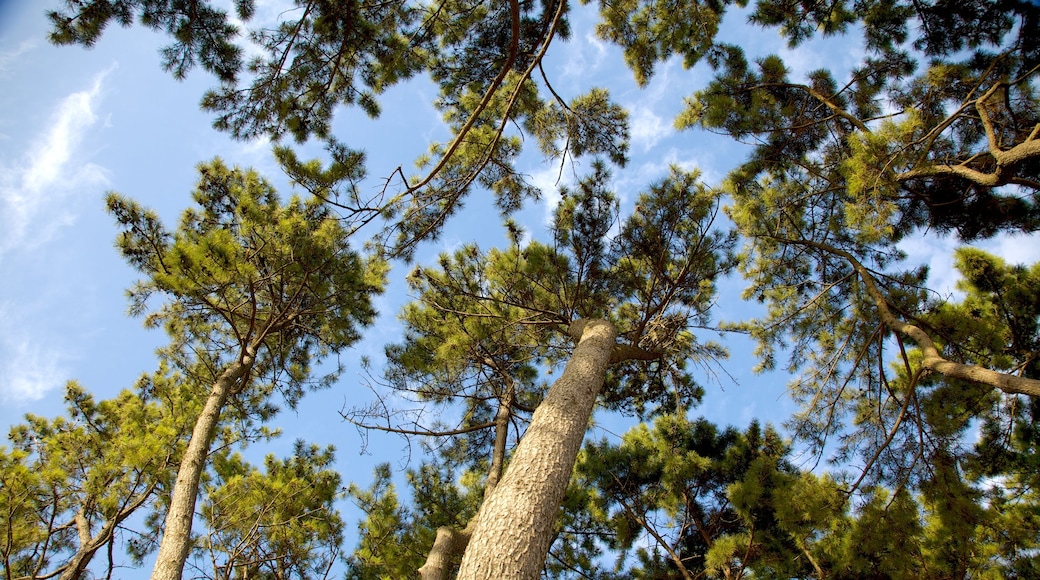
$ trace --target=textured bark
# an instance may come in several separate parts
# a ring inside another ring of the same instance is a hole
[[[110,521],[96,536],[92,537],[89,523],[82,510],[75,515],[75,522],[80,542],[80,548],[73,556],[66,565],[59,576],[60,580],[77,580],[84,577],[87,566],[95,553],[107,540],[111,536],[116,520]]]
[[[449,576],[452,563],[467,547],[470,537],[469,531],[460,530],[447,526],[442,526],[437,531],[435,542],[429,553],[425,564],[418,570],[421,580],[446,580]]]
[[[253,358],[247,355],[224,371],[212,386],[203,409],[195,423],[188,445],[178,470],[155,564],[151,578],[155,580],[180,580],[191,545],[191,532],[201,476],[205,468],[211,444],[217,430],[222,409],[236,385],[249,371]]]
[[[557,513],[572,472],[597,396],[603,385],[615,349],[616,329],[604,320],[589,320],[572,323],[571,334],[580,338],[565,369],[536,410],[527,431],[517,447],[504,476],[479,512],[457,578],[461,580],[533,580],[539,577],[550,545]]]
[[[457,561],[467,548],[470,539],[474,521],[470,521],[464,530],[444,525],[438,529],[435,540],[424,564],[418,571],[422,580],[448,580],[452,567],[452,563]],[[515,396],[515,389],[511,384],[500,401],[494,422],[496,434],[492,458],[484,493],[485,502],[497,486],[502,474],[508,437],[509,421],[512,415],[512,407]]]

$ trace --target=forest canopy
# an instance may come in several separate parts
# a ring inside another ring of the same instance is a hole
[[[87,569],[111,574],[114,548],[153,568],[153,577],[450,578],[1032,577],[1040,573],[1037,432],[1040,409],[1040,264],[1017,264],[974,245],[1012,233],[1033,242],[1040,227],[1040,5],[1023,0],[675,1],[607,0],[582,2],[598,14],[587,30],[567,0],[286,1],[277,22],[259,21],[253,0],[66,0],[48,13],[53,43],[93,46],[112,24],[148,27],[168,37],[158,62],[177,79],[201,69],[214,81],[199,103],[216,130],[241,140],[270,139],[279,167],[303,195],[284,202],[256,172],[213,161],[200,165],[193,204],[174,231],[132,199],[112,193],[107,206],[119,226],[118,250],[143,280],[129,291],[131,310],[171,339],[157,354],[156,369],[111,401],[97,401],[77,383],[68,384],[66,415],[52,419],[29,415],[0,450],[0,552],[8,578],[81,577]],[[708,75],[677,104],[674,125],[692,140],[708,131],[745,146],[722,178],[674,164],[636,186],[614,179],[633,158],[633,114],[603,85],[570,90],[545,64],[574,35],[593,35],[612,46],[641,88],[672,61]],[[348,405],[321,423],[401,434],[423,451],[401,475],[382,465],[370,480],[335,469],[333,450],[299,440],[288,458],[266,457],[262,471],[240,455],[246,444],[277,436],[279,402],[292,408],[311,387],[342,389]],[[389,169],[368,167],[365,133],[340,130],[334,119],[353,107],[374,118],[395,114],[382,99],[390,88],[421,79],[433,83],[447,138]],[[785,371],[796,412],[775,424],[718,425],[697,410],[708,382],[734,366]],[[409,301],[397,315],[404,330],[367,369],[370,390],[316,364],[349,349],[377,316],[372,303],[388,276],[407,285]],[[430,262],[412,263],[476,199],[493,198],[504,240],[494,248],[468,240]],[[905,252],[907,240],[956,239],[957,292],[947,293]],[[788,60],[816,38],[843,38],[856,49],[853,66],[804,70]],[[719,34],[727,18],[737,16],[747,33],[781,36],[788,52],[761,56]],[[577,176],[546,191],[526,166],[530,153]],[[346,499],[363,508],[356,546],[346,545],[337,503]],[[719,296],[720,283],[734,281],[753,314],[733,318],[719,312],[737,296]],[[628,431],[606,440],[588,436],[591,424],[626,416]],[[544,224],[520,223],[522,211],[550,195],[557,200]],[[728,358],[729,339],[755,342],[755,360]]]

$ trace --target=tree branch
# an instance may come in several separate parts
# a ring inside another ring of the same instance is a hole
[[[868,294],[874,303],[884,324],[893,330],[913,340],[921,350],[923,355],[922,364],[926,369],[940,374],[948,378],[959,379],[990,386],[1011,394],[1022,394],[1034,397],[1040,397],[1040,380],[1033,379],[1002,373],[976,365],[954,362],[943,357],[931,337],[921,328],[897,318],[890,308],[872,273],[850,253],[830,245],[810,240],[788,240],[781,241],[815,248],[841,257],[850,263],[861,279]]]

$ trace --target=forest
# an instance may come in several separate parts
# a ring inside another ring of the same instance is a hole
[[[26,415],[0,447],[0,562],[5,580],[116,578],[150,574],[152,579],[718,579],[1038,578],[1040,563],[1040,263],[1022,265],[978,246],[1009,233],[1035,244],[1040,225],[1040,4],[1030,0],[376,0],[280,0],[276,22],[257,17],[262,0],[60,0],[48,13],[49,41],[65,50],[94,46],[116,26],[152,29],[167,42],[154,63],[176,79],[202,74],[212,85],[198,100],[215,131],[244,142],[267,140],[292,193],[275,191],[272,176],[213,157],[199,160],[194,188],[173,225],[132,191],[105,196],[117,252],[138,280],[126,290],[129,313],[162,339],[152,369],[113,398],[100,398],[74,379],[65,386],[62,416]],[[568,39],[589,36],[611,46],[638,87],[648,87],[668,62],[707,72],[668,121],[691,139],[705,132],[742,144],[745,155],[720,177],[674,163],[633,190],[614,179],[633,157],[633,114],[606,87],[585,86],[576,94],[545,62],[566,55]],[[289,456],[253,460],[309,392],[338,391],[357,403],[315,420],[337,429],[398,435],[420,451],[403,463],[392,458],[371,473],[341,470],[336,455],[357,451],[296,440]],[[335,120],[355,110],[375,120],[397,115],[386,93],[420,79],[433,85],[432,102],[449,136],[389,171],[369,165],[364,131],[345,131]],[[698,408],[711,384],[736,368],[783,372],[793,413],[779,421],[722,425]],[[377,360],[364,359],[366,383],[344,372],[342,360],[374,328],[382,295],[395,283],[407,285],[408,301],[395,315],[402,329]],[[470,203],[493,202],[502,243],[492,248],[471,239],[429,260],[421,259]],[[854,67],[808,71],[784,61],[817,38],[844,38],[857,48]],[[947,292],[907,251],[906,241],[955,240],[956,293]],[[551,192],[559,200],[541,225],[518,217],[547,194],[524,163],[534,153],[545,167],[581,174]],[[788,52],[754,57],[719,33],[734,17],[752,35],[782,37]],[[734,282],[752,314],[736,320],[718,306]],[[753,358],[731,356],[726,336],[753,342]],[[619,416],[629,428],[611,438],[592,427]],[[359,523],[344,518],[345,502],[362,509]],[[579,9],[596,14],[591,28],[573,16]]]

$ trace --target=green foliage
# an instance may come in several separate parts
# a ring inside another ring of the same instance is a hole
[[[243,65],[243,49],[235,44],[235,38],[239,33],[236,27],[230,23],[228,13],[205,2],[194,2],[182,0],[109,0],[85,3],[77,0],[65,0],[63,9],[47,11],[54,28],[50,38],[54,43],[93,46],[100,37],[108,23],[113,21],[125,27],[131,26],[136,18],[145,27],[164,32],[175,40],[162,50],[162,66],[177,78],[182,78],[198,63],[225,81],[233,81]],[[247,21],[254,12],[254,0],[235,0],[236,16]]]
[[[551,552],[555,559],[546,570],[551,577],[567,577],[570,572],[593,578],[757,577],[778,578],[816,578],[1027,577],[1035,567],[1036,504],[1031,493],[1004,504],[1010,497],[991,491],[986,499],[978,488],[962,482],[949,461],[935,460],[933,479],[921,486],[920,494],[874,486],[850,494],[847,481],[795,469],[788,457],[788,449],[773,430],[753,424],[745,431],[721,430],[703,419],[692,422],[677,416],[662,416],[652,425],[640,424],[624,435],[619,443],[590,443],[583,449],[561,518],[561,530]],[[612,567],[604,555],[619,554]]]
[[[517,210],[523,201],[540,195],[528,176],[514,168],[524,138],[509,127],[529,131],[549,156],[603,155],[623,164],[628,148],[627,114],[600,89],[567,100],[556,93],[543,73],[541,86],[533,78],[554,39],[569,36],[568,2],[549,0],[544,2],[443,0],[437,2],[297,0],[272,23],[254,21],[254,0],[239,0],[235,3],[237,22],[213,1],[156,0],[70,1],[49,13],[53,25],[52,42],[91,46],[111,21],[127,26],[137,22],[170,35],[172,44],[162,51],[163,65],[180,79],[197,63],[216,76],[220,84],[203,95],[202,108],[215,114],[215,127],[243,140],[267,135],[277,141],[289,136],[300,144],[313,137],[326,142],[331,157],[328,170],[301,163],[280,144],[277,155],[288,173],[318,196],[344,205],[365,222],[384,218],[388,225],[374,240],[384,251],[410,259],[418,242],[433,238],[475,185],[492,191],[504,214]],[[428,73],[441,92],[434,105],[442,112],[453,137],[435,145],[418,163],[427,173],[419,177],[385,175],[384,189],[371,199],[359,200],[352,184],[364,171],[360,152],[346,145],[354,136],[332,135],[332,120],[340,106],[357,106],[374,118],[380,113],[380,94],[419,73]],[[259,47],[259,55],[247,61],[243,55]]]
[[[123,229],[116,243],[129,264],[146,276],[129,290],[131,315],[146,315],[146,326],[164,328],[172,342],[160,351],[160,357],[207,389],[228,364],[248,354],[257,357],[250,368],[254,377],[240,393],[241,401],[265,418],[273,412],[266,395],[276,388],[291,407],[297,402],[305,385],[326,386],[336,377],[335,371],[316,381],[310,377],[315,361],[346,347],[359,338],[358,326],[367,324],[376,316],[369,297],[383,288],[386,266],[380,261],[364,261],[349,245],[345,231],[319,199],[280,204],[274,190],[254,172],[228,168],[218,160],[199,166],[200,181],[192,197],[198,206],[185,212],[175,233],[165,230],[155,215],[132,201],[111,193],[107,207]]]
[[[816,445],[853,424],[865,440],[886,441],[886,429],[863,414],[871,403],[893,422],[907,398],[889,398],[884,362],[892,353],[876,297],[866,291],[872,281],[885,307],[905,321],[924,318],[930,309],[926,270],[903,267],[897,243],[920,232],[953,232],[965,240],[990,237],[1000,231],[1037,231],[1040,158],[1034,144],[1038,115],[1035,87],[1039,45],[1026,31],[1037,26],[1040,9],[1024,2],[863,2],[795,3],[764,0],[754,3],[751,23],[781,33],[793,46],[818,36],[856,34],[862,37],[867,56],[842,79],[833,71],[815,70],[797,79],[781,57],[772,54],[750,63],[739,46],[716,43],[702,54],[716,74],[708,86],[693,93],[677,120],[678,127],[701,127],[753,144],[753,152],[728,177],[725,188],[733,201],[727,212],[744,238],[739,265],[749,283],[744,297],[767,304],[767,316],[736,326],[758,340],[761,368],[777,367],[778,350],[789,357],[785,368],[801,374],[791,391],[806,407],[793,424],[797,435]],[[657,3],[613,3],[610,22],[634,21],[657,7]],[[1008,359],[987,361],[938,336],[957,360],[1012,372]],[[631,29],[632,38],[622,40],[603,34],[626,48],[652,45],[657,35],[647,27]],[[966,324],[964,333],[1000,337],[1005,333]],[[642,51],[648,60],[665,59],[682,51]],[[860,417],[847,422],[843,410],[860,406]],[[971,403],[961,408],[974,414],[987,405]],[[963,401],[979,395],[974,389],[956,396]],[[637,77],[651,67],[634,64]],[[709,30],[715,20],[704,17],[702,24]]]
[[[863,469],[844,479],[793,472],[777,452],[759,453],[736,468],[704,446],[730,449],[752,433],[718,435],[709,424],[674,429],[700,433],[698,441],[667,440],[645,425],[615,448],[603,447],[602,477],[571,495],[563,522],[588,536],[569,535],[555,556],[590,571],[604,545],[627,552],[651,514],[663,530],[687,513],[683,492],[726,518],[716,535],[679,534],[637,554],[632,577],[667,577],[682,562],[710,575],[750,570],[765,577],[1035,577],[1040,403],[928,370],[926,352],[905,341],[901,320],[928,335],[946,360],[1037,379],[1039,267],[1014,267],[974,249],[957,252],[965,300],[941,303],[928,288],[928,271],[905,266],[898,244],[911,236],[951,232],[966,241],[1040,229],[1037,76],[1040,72],[1040,6],[1021,0],[837,0],[829,2],[755,1],[749,12],[751,25],[779,33],[793,47],[823,36],[858,35],[865,57],[845,75],[819,69],[799,77],[777,54],[749,61],[742,48],[715,39],[727,8],[749,2],[600,1],[599,36],[620,46],[639,84],[647,84],[658,62],[681,55],[687,68],[705,60],[715,78],[688,98],[676,126],[714,130],[754,146],[717,192],[675,167],[637,201],[637,211],[622,222],[604,165],[563,195],[547,242],[524,243],[514,224],[510,247],[485,252],[469,244],[409,277],[418,300],[402,312],[407,334],[388,350],[390,387],[427,405],[462,403],[459,414],[443,413],[433,426],[408,417],[410,432],[455,435],[440,467],[425,466],[413,477],[416,498],[437,498],[437,509],[399,507],[387,472],[357,498],[369,511],[356,577],[404,577],[422,555],[401,551],[430,544],[436,525],[460,525],[488,467],[489,430],[503,408],[520,425],[541,397],[545,379],[570,353],[569,322],[604,316],[620,331],[619,348],[632,356],[611,369],[602,401],[607,407],[636,414],[681,413],[701,395],[688,367],[724,356],[720,346],[698,340],[693,331],[708,325],[716,278],[738,264],[749,283],[744,297],[766,304],[764,317],[734,325],[759,341],[760,365],[800,372],[790,391],[803,408],[790,424],[797,439]],[[248,64],[228,13],[202,0],[70,0],[51,14],[54,42],[92,45],[109,22],[140,23],[172,36],[162,63],[179,78],[198,63],[220,79],[203,104],[234,137],[316,138],[326,141],[329,162],[303,161],[283,145],[275,153],[290,176],[319,199],[282,205],[256,174],[205,165],[196,202],[175,233],[134,203],[112,195],[109,207],[124,228],[120,251],[147,278],[131,291],[131,310],[172,336],[141,395],[197,408],[199,390],[232,362],[257,357],[239,389],[227,441],[243,436],[250,417],[270,418],[276,388],[291,406],[298,400],[317,360],[350,344],[373,315],[367,297],[382,287],[385,264],[358,259],[326,207],[336,204],[360,225],[378,218],[388,221],[374,247],[408,259],[420,240],[433,238],[474,187],[491,191],[504,215],[540,193],[515,166],[528,133],[547,157],[602,155],[621,165],[627,156],[627,114],[600,88],[566,100],[533,76],[554,39],[569,36],[568,5],[563,1],[298,2],[275,27],[252,23],[253,1],[233,3],[263,53]],[[330,134],[333,114],[341,103],[378,115],[380,93],[419,72],[428,72],[441,91],[436,103],[452,135],[418,162],[422,176],[400,178],[400,189],[362,200],[355,184],[365,176],[364,156]],[[62,483],[66,466],[37,470],[32,450],[3,452],[3,508],[10,522],[34,512],[24,502]],[[11,524],[4,555],[26,570],[25,547],[52,540],[51,554],[73,551],[73,537]],[[712,228],[723,194],[743,244],[734,262],[735,236]],[[78,429],[39,420],[32,429],[85,437]],[[254,471],[229,459],[223,468],[247,480]],[[459,492],[454,470],[463,472],[467,492]],[[379,422],[400,416],[379,409]]]
[[[957,249],[955,256],[955,266],[962,277],[957,287],[966,294],[964,300],[958,303],[945,302],[939,305],[929,319],[930,323],[944,339],[949,349],[963,358],[988,367],[1021,374],[1030,377],[1040,377],[1040,363],[1035,355],[1040,349],[1040,263],[1031,266],[1009,265],[1001,258],[970,247]]]
[[[334,504],[340,496],[340,475],[331,468],[334,460],[332,447],[322,449],[297,440],[292,457],[282,460],[269,455],[266,459],[263,472],[243,461],[238,454],[216,460],[212,467],[215,477],[205,488],[200,513],[205,532],[195,546],[199,569],[211,571],[204,576],[214,578],[291,578],[310,579],[327,578],[340,555],[344,525]]]
[[[729,1],[715,0],[704,2],[669,1],[665,2],[641,2],[637,0],[627,0],[619,2],[608,2],[600,0],[601,21],[596,31],[603,39],[616,43],[624,49],[625,61],[633,71],[637,82],[641,85],[645,85],[653,73],[656,62],[677,54],[683,56],[685,67],[690,68],[714,47],[715,36]],[[745,5],[747,0],[741,0],[738,5]],[[582,0],[587,4],[593,0]]]
[[[352,483],[347,493],[365,514],[365,518],[359,525],[359,544],[348,560],[347,578],[354,580],[390,580],[413,577],[416,571],[423,563],[433,543],[438,526],[447,526],[461,530],[476,511],[482,496],[473,477],[456,477],[451,458],[446,456],[447,461],[438,464],[428,463],[406,473],[412,500],[409,506],[401,505],[398,500],[389,465],[385,464],[376,467],[374,483],[366,490]]]
[[[629,412],[644,412],[644,405],[660,405],[699,398],[700,390],[686,370],[688,363],[706,362],[725,353],[715,344],[697,342],[690,326],[708,324],[715,280],[732,265],[727,253],[734,238],[712,227],[718,208],[718,194],[698,184],[697,175],[677,170],[639,197],[640,209],[623,224],[612,240],[608,237],[618,217],[606,167],[597,163],[592,174],[573,189],[565,189],[552,226],[552,245],[534,241],[521,246],[518,239],[507,249],[482,252],[471,244],[441,257],[436,267],[415,268],[408,281],[419,300],[406,306],[401,315],[405,325],[405,342],[387,347],[388,365],[386,375],[395,390],[435,404],[466,400],[462,421],[456,426],[437,425],[434,431],[486,427],[502,399],[510,398],[520,411],[534,407],[540,399],[543,368],[567,359],[572,339],[564,331],[573,320],[608,316],[624,333],[624,339],[631,347],[647,346],[646,337],[665,318],[678,324],[643,360],[633,360],[617,367],[608,383],[607,403]]]
[[[436,424],[422,423],[423,413],[401,412],[383,403],[348,414],[356,424],[433,437],[452,437],[448,443],[432,443],[444,453],[446,465],[459,466],[465,473],[463,484],[479,491],[492,480],[514,441],[510,426],[523,423],[541,401],[548,378],[570,355],[575,339],[566,331],[573,321],[604,317],[624,331],[619,341],[619,355],[605,386],[603,403],[629,413],[661,412],[675,405],[688,405],[702,394],[686,365],[704,364],[725,354],[718,345],[697,342],[692,326],[708,324],[715,279],[730,270],[733,237],[713,224],[719,209],[718,194],[699,183],[697,174],[674,169],[671,175],[639,196],[637,212],[618,225],[618,206],[605,165],[596,162],[590,175],[563,191],[551,227],[551,243],[532,241],[522,244],[522,233],[513,229],[510,247],[484,252],[472,244],[442,255],[435,266],[415,268],[407,279],[417,299],[403,308],[404,342],[386,347],[388,387],[421,405],[454,406],[458,412],[438,412]],[[366,539],[394,533],[400,542],[415,543],[396,530],[413,530],[400,522],[413,516],[399,507],[390,489],[373,489],[366,498],[370,514]],[[357,554],[381,569],[390,558],[378,555],[365,538]],[[434,526],[421,519],[430,546],[438,524],[461,530],[467,520],[441,520]],[[444,477],[433,490],[455,490],[457,482]],[[416,490],[416,502],[438,493]]]
[[[162,399],[139,389],[123,391],[112,400],[97,401],[77,383],[68,383],[65,396],[67,415],[49,419],[27,414],[25,423],[13,427],[9,436],[12,449],[0,448],[0,530],[4,530],[0,553],[8,573],[15,577],[62,573],[68,569],[84,570],[96,551],[117,545],[116,529],[134,513],[154,512],[157,495],[168,489],[192,424],[190,413],[197,403],[185,392],[168,391]]]
[[[219,160],[199,166],[200,182],[193,195],[196,207],[185,211],[177,231],[166,231],[155,214],[116,194],[108,195],[108,208],[122,228],[116,244],[126,260],[145,277],[129,290],[131,315],[145,316],[146,326],[164,328],[171,342],[159,350],[159,370],[113,400],[98,402],[74,383],[66,389],[70,416],[49,420],[32,416],[12,431],[13,451],[2,451],[6,535],[5,568],[27,574],[50,572],[82,576],[96,550],[114,546],[116,529],[140,508],[148,511],[142,535],[128,540],[129,555],[139,560],[154,548],[181,459],[210,390],[237,364],[246,368],[230,388],[231,404],[203,437],[206,450],[215,435],[226,447],[273,434],[263,423],[277,411],[270,397],[277,390],[291,407],[299,400],[305,386],[327,386],[337,377],[337,370],[314,380],[312,365],[358,340],[358,328],[375,318],[370,296],[382,289],[387,265],[377,260],[363,260],[349,245],[346,233],[321,200],[280,202],[275,193],[255,172],[227,168]],[[342,524],[331,505],[338,495],[339,477],[330,470],[332,451],[297,445],[295,457],[282,462],[269,457],[264,474],[223,451],[212,453],[214,476],[203,512],[214,577],[245,568],[302,577],[325,577],[338,554]]]
[[[739,46],[718,44],[704,54],[716,76],[688,99],[677,126],[707,128],[753,144],[753,153],[730,174],[725,185],[733,204],[726,209],[745,241],[738,260],[749,284],[743,296],[766,304],[767,315],[735,325],[759,341],[760,368],[775,368],[780,351],[787,356],[786,370],[799,373],[790,390],[804,408],[791,422],[795,435],[819,451],[839,433],[836,461],[862,456],[876,480],[903,481],[922,463],[936,456],[922,448],[920,431],[936,436],[934,447],[958,455],[954,441],[966,435],[967,418],[991,416],[989,409],[1005,408],[988,387],[926,376],[901,330],[896,343],[887,339],[893,327],[882,311],[908,322],[928,321],[921,330],[942,346],[947,359],[1014,374],[1028,355],[1020,351],[1018,359],[978,354],[975,335],[1005,341],[1009,325],[996,321],[988,328],[963,316],[942,325],[934,316],[926,269],[906,267],[897,245],[907,237],[935,231],[955,233],[965,240],[990,237],[1001,231],[1036,231],[1039,158],[1035,152],[1037,44],[1024,30],[1040,18],[1037,6],[1025,3],[878,2],[803,4],[763,0],[754,4],[751,22],[779,32],[794,46],[817,36],[861,34],[868,55],[843,78],[828,70],[811,71],[798,79],[780,56],[770,55],[750,63]],[[884,366],[889,357],[902,361],[893,373]]]
[[[554,101],[528,119],[528,129],[538,140],[543,153],[550,159],[561,158],[568,153],[576,157],[587,155],[606,155],[613,163],[622,166],[627,162],[628,138],[628,112],[610,101],[608,90],[600,88],[594,88],[584,95],[574,99],[568,104],[561,101]]]
[[[595,554],[582,535],[596,531],[607,549],[619,553],[614,572],[634,578],[664,578],[681,572],[684,578],[711,568],[725,569],[722,554],[753,529],[757,537],[773,524],[761,506],[762,488],[750,493],[752,474],[767,464],[777,478],[792,470],[783,458],[786,448],[775,431],[752,424],[745,433],[732,428],[721,430],[704,419],[691,422],[682,416],[663,415],[651,425],[641,424],[626,433],[618,446],[605,441],[588,443],[580,455],[570,493],[583,501],[567,503],[568,510],[583,510],[588,516],[566,515],[564,521],[594,522],[577,529],[564,527],[553,553],[572,554],[573,561],[561,560],[560,569],[590,566]],[[738,506],[747,506],[749,493],[756,494],[756,507],[743,513]],[[748,478],[740,492],[730,490],[743,478]],[[635,554],[635,564],[629,562],[628,554]]]
[[[218,75],[222,83],[203,97],[202,108],[217,114],[214,126],[239,138],[251,138],[266,134],[277,139],[288,133],[300,144],[310,137],[328,139],[333,111],[338,105],[356,105],[373,117],[379,114],[378,95],[401,80],[411,77],[423,62],[423,50],[412,46],[409,38],[410,26],[420,16],[418,8],[402,1],[306,2],[300,1],[295,10],[285,12],[287,19],[272,29],[257,27],[250,38],[261,46],[262,54],[245,65],[250,83],[244,87],[235,76]]]

